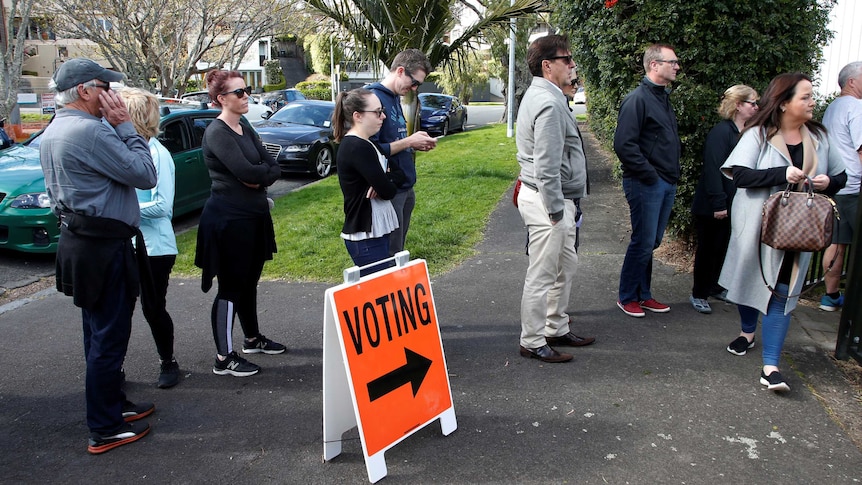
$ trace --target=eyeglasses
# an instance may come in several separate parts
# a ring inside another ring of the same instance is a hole
[[[573,61],[573,57],[570,55],[567,55],[563,56],[555,56],[547,58],[545,59],[548,60],[552,60],[550,61],[561,59],[565,61],[565,64],[569,64]]]
[[[359,110],[359,112],[366,113],[376,113],[377,117],[379,118],[383,116],[385,112],[385,111],[382,107],[375,110]]]
[[[411,84],[411,88],[420,86],[424,83],[416,80],[409,71],[405,70],[405,74],[410,78],[412,82]]]
[[[666,60],[662,59],[658,59],[654,61],[660,63],[668,63],[674,66],[679,66],[680,64],[678,60],[679,59]]]
[[[112,90],[110,84],[101,84],[94,82],[90,83],[85,84],[86,87],[91,87],[102,88],[106,90],[104,91],[108,91]]]
[[[244,97],[244,95],[250,95],[252,90],[253,89],[249,86],[248,86],[244,88],[239,88],[234,90],[222,93],[220,94],[223,95],[233,94],[240,98]]]
[[[758,104],[756,100],[744,100],[741,102],[747,103],[754,107],[756,107]]]

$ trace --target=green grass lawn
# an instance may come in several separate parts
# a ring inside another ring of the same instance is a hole
[[[506,138],[506,125],[494,125],[448,136],[440,139],[435,150],[417,153],[417,168],[416,203],[406,244],[412,259],[421,258],[428,262],[429,271],[434,275],[448,271],[474,254],[474,247],[481,239],[490,214],[517,175],[518,168],[514,138]],[[353,265],[339,234],[343,223],[342,196],[336,175],[288,194],[276,200],[273,216],[278,252],[264,267],[263,278],[293,281],[337,282],[342,280],[342,270]],[[178,236],[179,255],[174,270],[174,275],[199,276],[200,272],[193,264],[197,231],[193,229]]]

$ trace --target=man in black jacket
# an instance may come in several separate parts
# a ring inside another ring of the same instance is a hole
[[[669,312],[670,307],[655,300],[651,293],[652,252],[660,245],[674,202],[680,171],[679,162],[681,147],[675,114],[669,100],[668,84],[674,81],[681,66],[672,46],[654,43],[646,49],[643,60],[646,75],[639,86],[627,95],[620,107],[617,127],[614,138],[614,149],[622,165],[624,192],[629,205],[632,230],[631,241],[627,249],[620,277],[618,307],[629,316],[645,317],[644,309],[659,313]]]

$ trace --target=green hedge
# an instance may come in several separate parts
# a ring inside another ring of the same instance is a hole
[[[331,100],[331,82],[328,80],[322,81],[305,81],[297,83],[294,87],[309,99],[326,100]]]
[[[277,84],[268,84],[263,86],[264,93],[265,92],[269,92],[282,90],[286,88],[286,82],[284,79],[281,83]]]
[[[702,165],[703,144],[707,133],[719,120],[716,110],[725,89],[735,84],[748,84],[762,94],[771,79],[779,73],[798,71],[814,76],[821,61],[822,48],[832,36],[827,27],[830,4],[815,0],[648,0],[552,0],[554,22],[569,34],[573,53],[588,96],[590,128],[607,148],[611,147],[619,106],[624,96],[639,83],[644,74],[642,60],[644,48],[650,43],[667,43],[675,46],[681,67],[671,98],[678,120],[683,149],[681,164],[682,173],[670,229],[676,236],[690,236],[691,222],[689,208]]]

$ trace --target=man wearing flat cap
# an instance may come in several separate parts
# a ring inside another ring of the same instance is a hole
[[[60,220],[60,234],[56,264],[57,289],[70,297],[82,311],[84,351],[86,360],[86,391],[87,422],[90,432],[88,452],[98,454],[138,440],[149,432],[149,424],[138,420],[154,412],[153,404],[128,402],[122,387],[122,367],[130,337],[132,312],[141,287],[139,264],[146,264],[145,252],[136,256],[131,237],[139,236],[140,213],[135,188],[148,189],[155,186],[157,178],[147,141],[136,132],[122,98],[112,91],[110,83],[123,80],[123,74],[106,69],[91,59],[69,59],[58,68],[49,85],[60,108],[41,137],[40,152],[47,192],[51,200],[53,210]],[[140,238],[137,245],[138,251],[146,247]]]

